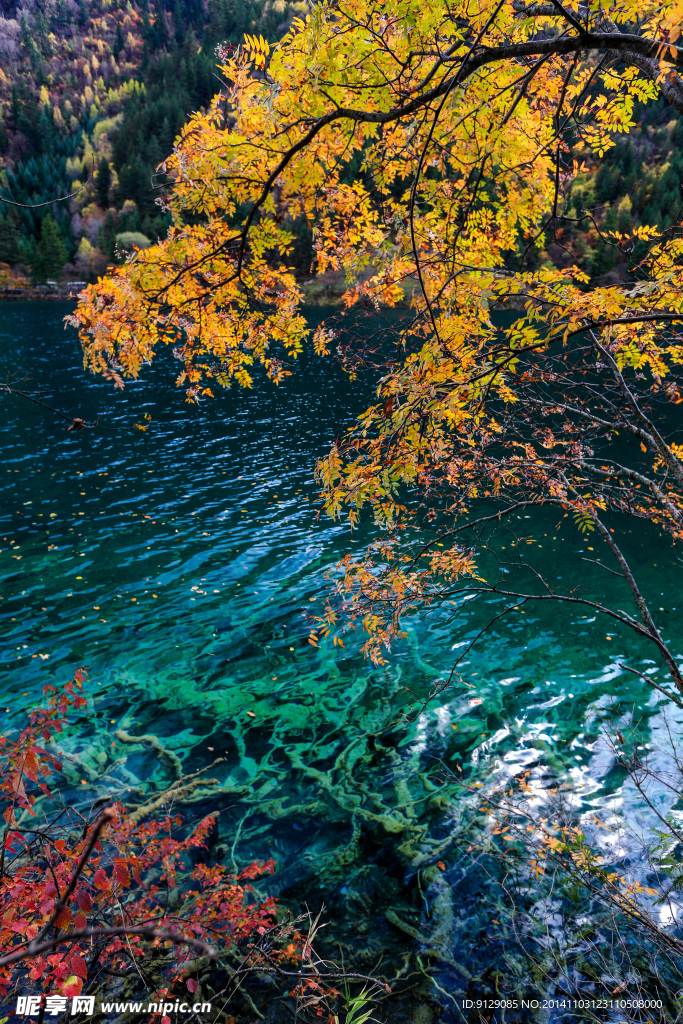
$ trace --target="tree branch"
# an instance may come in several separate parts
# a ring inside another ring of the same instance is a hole
[[[30,943],[27,949],[27,955],[36,955],[36,946],[40,944],[66,906],[69,897],[73,892],[104,826],[116,816],[115,811],[108,806],[101,813],[93,828],[92,832],[84,850],[75,868],[70,881],[62,896],[55,905],[51,917]]]
[[[109,927],[77,929],[54,937],[36,945],[35,940],[25,948],[0,958],[0,968],[14,964],[30,957],[36,956],[66,942],[74,942],[84,938],[98,937],[103,938],[137,935],[143,938],[167,941],[177,945],[187,945],[196,949],[208,957],[215,958],[218,954],[215,948],[187,934],[167,931],[153,926],[113,926]]]
[[[386,111],[371,111],[339,107],[317,119],[299,141],[290,147],[263,184],[261,193],[251,207],[242,230],[237,269],[241,273],[245,253],[248,233],[255,216],[267,198],[274,183],[296,155],[308,146],[324,128],[338,120],[345,120],[360,123],[389,124],[415,113],[428,104],[447,95],[455,84],[461,84],[479,69],[488,65],[527,56],[566,55],[589,51],[616,51],[623,55],[653,58],[660,49],[660,43],[654,39],[616,32],[606,33],[583,32],[580,36],[557,37],[545,40],[534,40],[495,47],[485,47],[479,54],[472,54],[463,60],[456,74],[445,79],[432,89],[392,110]],[[661,59],[678,67],[683,67],[683,48],[667,45]],[[683,113],[683,100],[677,109]],[[444,56],[444,65],[450,61]]]

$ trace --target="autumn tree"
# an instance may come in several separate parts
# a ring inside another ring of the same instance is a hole
[[[342,359],[351,375],[370,363],[377,369],[377,400],[318,467],[328,512],[356,520],[367,505],[383,528],[380,542],[363,559],[347,561],[340,587],[348,612],[368,629],[367,651],[379,660],[411,610],[461,595],[496,592],[511,614],[525,601],[563,601],[593,608],[653,644],[666,679],[646,679],[683,707],[683,677],[619,541],[624,517],[652,523],[669,545],[683,530],[683,448],[671,439],[671,412],[681,400],[683,247],[678,219],[664,233],[620,219],[600,232],[605,249],[629,258],[634,281],[592,286],[585,264],[566,244],[566,225],[595,221],[593,210],[570,207],[571,182],[583,167],[597,168],[617,136],[636,128],[635,107],[662,96],[675,112],[683,114],[683,50],[677,44],[683,9],[679,0],[471,3],[407,0],[320,2],[272,50],[260,37],[221,51],[223,88],[207,112],[192,117],[162,168],[173,181],[161,201],[174,220],[166,239],[140,252],[84,293],[71,322],[80,330],[87,367],[116,381],[139,376],[161,343],[173,345],[189,400],[199,400],[232,383],[251,387],[258,367],[275,383],[283,380],[304,345]],[[519,551],[505,557],[491,535],[529,508],[550,509],[599,539],[600,552],[632,601],[630,609],[550,584]],[[316,271],[342,270],[348,282],[343,305],[375,313],[387,307],[409,308],[391,327],[392,342],[371,352],[363,340],[353,344],[329,321],[310,335],[291,261],[296,225],[303,218],[313,230]],[[339,609],[331,605],[321,628],[334,628]],[[563,259],[547,259],[551,244]],[[507,309],[507,326],[495,316]]]
[[[274,981],[291,1000],[296,1020],[307,1010],[333,1009],[339,998],[338,982],[356,982],[373,991],[385,988],[372,978],[335,968],[317,957],[312,946],[319,922],[311,918],[294,919],[253,886],[254,880],[275,871],[275,861],[253,862],[234,872],[212,859],[209,849],[217,820],[210,814],[188,825],[172,810],[174,803],[211,790],[206,767],[185,777],[180,770],[165,793],[148,793],[138,805],[112,798],[95,800],[89,809],[64,800],[63,762],[75,759],[73,753],[59,748],[65,731],[88,705],[82,690],[86,675],[80,669],[73,680],[60,687],[45,686],[43,706],[33,708],[23,729],[0,735],[0,997],[6,1005],[20,994],[40,1017],[66,1011],[73,998],[85,994],[121,999],[142,982],[151,1000],[171,1012],[177,999],[215,1000],[213,1020],[224,1019],[226,1007],[243,1002],[254,1011],[253,996],[244,996],[243,987],[255,977],[269,979],[264,998],[272,1001]],[[124,734],[126,743],[150,739]]]

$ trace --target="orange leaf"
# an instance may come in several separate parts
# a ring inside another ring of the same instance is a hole
[[[59,914],[55,921],[55,926],[59,928],[65,928],[71,923],[72,917],[71,912],[69,908],[64,908]]]

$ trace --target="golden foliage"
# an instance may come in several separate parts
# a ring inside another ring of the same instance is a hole
[[[683,362],[683,240],[636,227],[632,237],[651,242],[649,253],[636,270],[641,283],[590,285],[578,259],[559,270],[543,254],[544,233],[555,233],[572,178],[612,146],[614,135],[634,128],[634,105],[664,92],[675,103],[683,54],[676,45],[683,3],[606,2],[558,5],[407,0],[349,0],[343,5],[321,1],[274,48],[252,35],[233,53],[224,52],[223,87],[208,111],[192,116],[163,168],[174,184],[160,201],[174,216],[167,238],[140,252],[84,292],[71,322],[81,330],[86,367],[119,380],[137,377],[161,343],[172,345],[190,401],[212,394],[212,384],[252,386],[259,364],[277,384],[309,339],[300,290],[290,265],[294,222],[303,217],[314,230],[315,269],[343,271],[347,284],[343,305],[377,309],[412,303],[373,404],[317,468],[328,512],[355,522],[366,504],[386,530],[411,531],[412,525],[461,521],[481,501],[554,505],[571,512],[581,530],[597,530],[610,543],[599,515],[608,507],[647,517],[678,538],[683,528],[681,453],[642,421],[643,407],[623,390],[642,379],[642,391],[680,401],[675,369]],[[416,554],[389,540],[359,562],[347,561],[341,590],[369,634],[372,657],[400,631],[401,616],[465,579],[477,581],[474,554],[454,531],[435,527]],[[631,468],[596,461],[594,437],[620,429],[644,444],[652,464],[638,484]],[[337,335],[325,324],[312,337],[317,355],[330,355]],[[516,320],[504,330],[491,321],[495,308],[517,309]],[[605,393],[579,387],[596,374],[607,381]],[[614,234],[612,245],[630,241]]]

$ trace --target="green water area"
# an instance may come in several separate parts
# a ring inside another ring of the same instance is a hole
[[[381,1020],[459,1020],[462,995],[495,990],[491,977],[515,951],[487,905],[486,876],[468,851],[471,794],[461,780],[494,788],[526,770],[540,792],[549,779],[571,781],[576,817],[623,815],[644,828],[651,820],[611,751],[607,736],[637,718],[653,759],[666,729],[680,730],[682,712],[658,699],[641,679],[620,669],[623,659],[647,674],[655,666],[650,648],[584,610],[550,604],[498,620],[461,662],[455,682],[419,714],[404,715],[449,674],[460,651],[497,612],[497,597],[460,602],[405,621],[407,635],[380,668],[363,660],[359,634],[345,634],[343,647],[308,641],[331,585],[326,575],[344,553],[362,549],[376,528],[368,522],[355,534],[319,513],[314,462],[372,398],[372,380],[351,386],[337,367],[307,354],[280,388],[261,382],[252,392],[233,388],[197,406],[188,404],[174,382],[177,367],[168,351],[122,392],[84,373],[77,336],[61,322],[70,307],[58,304],[3,304],[0,321],[3,380],[9,377],[68,415],[99,422],[95,429],[67,432],[67,423],[30,401],[3,395],[0,532],[3,710],[10,725],[39,699],[44,684],[67,680],[79,666],[88,666],[88,715],[67,738],[65,799],[87,810],[96,796],[154,792],[172,781],[163,759],[151,745],[114,743],[116,731],[155,735],[191,773],[222,757],[194,798],[177,809],[190,820],[216,812],[219,824],[212,857],[237,867],[272,855],[278,867],[265,889],[293,909],[325,907],[330,951],[358,970],[408,978],[404,1004],[388,1002],[377,1014]],[[550,516],[517,520],[514,525],[547,577],[614,601],[614,579],[594,562],[596,542]],[[676,654],[683,651],[675,597],[678,567],[670,549],[653,555],[652,540],[644,531],[630,535],[630,555]],[[655,796],[663,813],[677,797],[664,791]],[[420,977],[420,964],[433,970],[438,989]]]

